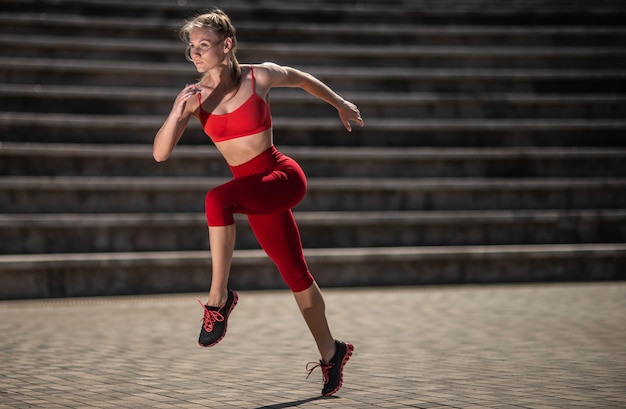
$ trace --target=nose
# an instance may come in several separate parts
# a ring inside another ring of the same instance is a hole
[[[194,50],[191,47],[187,46],[185,50],[185,55],[186,57],[189,61],[193,61],[194,60],[194,56],[198,54],[198,51]]]

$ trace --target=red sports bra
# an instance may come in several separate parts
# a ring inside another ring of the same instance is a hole
[[[230,113],[219,115],[206,112],[202,108],[201,97],[198,93],[199,111],[199,119],[206,134],[211,138],[213,142],[221,142],[258,133],[271,128],[272,124],[271,114],[269,104],[255,92],[255,82],[253,68],[250,66],[252,81],[252,95],[240,106]]]

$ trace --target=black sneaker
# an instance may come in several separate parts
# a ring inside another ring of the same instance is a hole
[[[307,369],[309,372],[309,376],[314,369],[318,367],[322,370],[324,384],[322,391],[322,396],[330,396],[337,392],[342,387],[343,373],[343,368],[351,356],[354,350],[353,344],[335,340],[336,348],[336,353],[328,364],[320,359],[319,363],[311,362],[307,363]],[[309,368],[312,363],[314,365]]]
[[[227,320],[238,301],[238,294],[234,291],[228,289],[228,297],[227,301],[223,307],[213,307],[205,305],[199,300],[198,300],[204,309],[203,323],[199,337],[199,345],[203,347],[210,347],[218,343],[225,336],[227,328]]]

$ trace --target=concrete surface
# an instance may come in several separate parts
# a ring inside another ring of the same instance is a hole
[[[202,311],[193,294],[7,301],[0,302],[0,408],[467,408],[626,408],[626,282],[600,283],[339,289],[325,290],[328,315],[335,337],[355,343],[355,353],[345,368],[343,388],[332,398],[320,398],[321,376],[319,370],[306,380],[305,363],[318,360],[317,352],[289,291],[240,292],[240,301],[230,318],[228,334],[220,344],[207,350],[196,345]]]

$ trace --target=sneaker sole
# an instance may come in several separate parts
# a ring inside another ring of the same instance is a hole
[[[221,337],[212,343],[207,345],[202,344],[198,343],[201,347],[206,348],[211,347],[215,345],[221,341],[225,336],[227,331],[227,327],[228,319],[232,311],[237,304],[238,300],[238,293],[232,290],[231,290],[233,294],[233,302],[227,313],[225,318],[224,331]]]
[[[346,352],[342,360],[340,369],[338,386],[333,390],[322,395],[325,396],[330,396],[337,392],[342,387],[343,379],[343,369],[345,365],[352,355],[354,350],[354,345],[351,343],[346,343]]]

